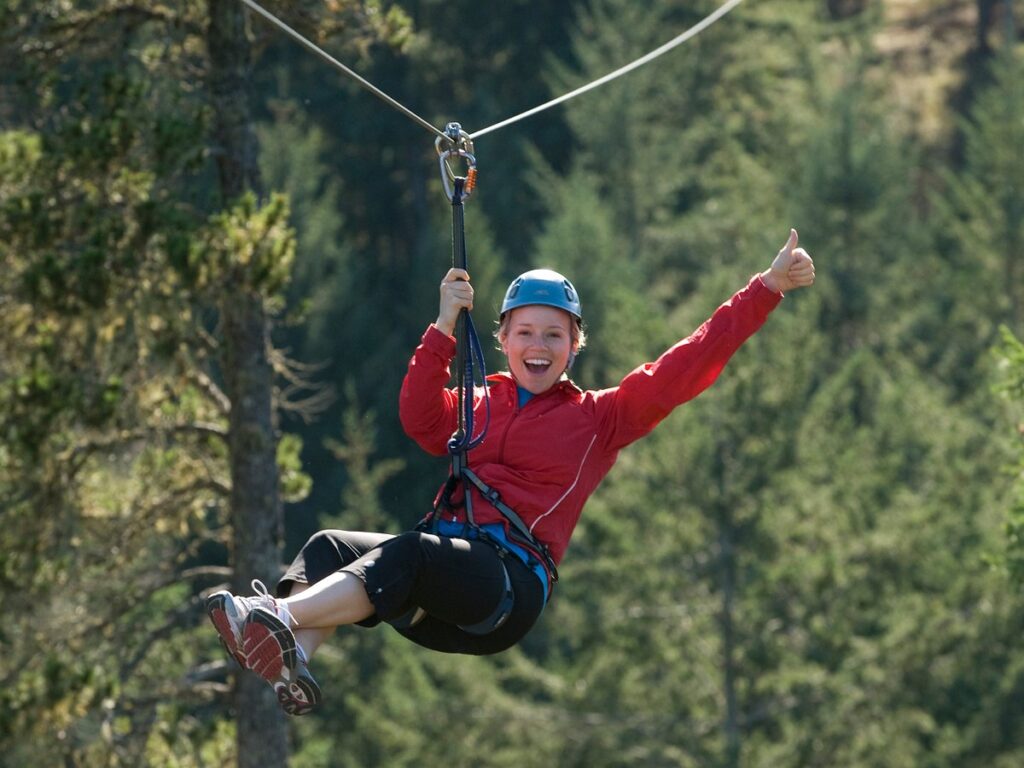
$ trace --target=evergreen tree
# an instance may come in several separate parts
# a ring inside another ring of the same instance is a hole
[[[964,166],[959,172],[946,174],[947,195],[935,201],[946,218],[953,234],[945,248],[948,254],[947,277],[952,291],[963,292],[962,303],[967,308],[977,301],[997,310],[978,314],[993,318],[986,327],[975,329],[975,341],[995,341],[995,322],[1004,321],[1019,334],[1024,326],[1024,277],[1021,266],[1024,261],[1024,205],[1018,188],[1024,169],[1024,163],[1017,149],[1024,138],[1024,87],[1021,75],[1024,68],[1020,54],[1013,45],[1005,45],[992,63],[992,82],[977,98],[969,119],[962,124],[965,150]]]
[[[4,271],[3,482],[5,527],[3,580],[4,604],[16,612],[5,641],[3,751],[16,763],[142,764],[153,743],[175,750],[213,735],[182,721],[180,713],[206,705],[212,693],[202,674],[193,676],[201,651],[183,631],[198,619],[197,590],[211,575],[189,570],[211,538],[207,525],[225,509],[224,418],[203,361],[206,354],[190,290],[195,280],[188,255],[203,217],[171,203],[199,168],[204,124],[194,102],[164,86],[176,68],[189,66],[179,39],[163,70],[154,72],[136,53],[171,18],[101,5],[46,19],[44,8],[7,7],[5,60],[20,62],[7,76],[29,78],[34,92],[20,92],[18,123],[4,122],[2,252]],[[14,40],[30,55],[10,57]],[[160,724],[183,724],[162,734]]]
[[[279,510],[282,492],[301,492],[293,440],[279,443],[273,426],[273,357],[267,344],[268,319],[288,276],[294,247],[285,200],[273,195],[260,204],[245,191],[259,187],[244,93],[247,42],[236,2],[172,10],[96,2],[65,12],[17,3],[4,6],[3,58],[18,65],[5,72],[5,85],[23,105],[16,118],[6,112],[2,148],[4,295],[3,431],[10,439],[0,456],[3,498],[13,521],[2,564],[5,605],[33,607],[16,621],[7,658],[2,735],[15,760],[117,765],[201,761],[202,750],[248,764],[283,764],[288,757],[284,719],[267,687],[247,677],[239,689],[239,749],[226,746],[223,718],[196,717],[221,696],[225,662],[205,665],[214,648],[206,626],[200,642],[191,631],[202,618],[202,591],[225,573],[202,565],[229,530],[235,530],[234,553],[239,574],[272,573],[278,568]],[[203,149],[213,134],[215,166],[205,165]],[[208,90],[182,87],[203,70]],[[235,524],[224,528],[229,508]]]
[[[1024,402],[1024,346],[1008,329],[1004,328],[1002,342],[996,350],[997,358],[1000,368],[998,383],[999,390],[1009,403],[1011,427],[1015,426],[1018,435],[1022,434],[1024,422],[1020,417],[1019,403]],[[1017,479],[1015,488],[1016,496],[1009,512],[1006,527],[1008,549],[1005,560],[1009,573],[1018,584],[1024,583],[1024,486],[1021,482],[1021,473],[1014,468],[1013,474]]]

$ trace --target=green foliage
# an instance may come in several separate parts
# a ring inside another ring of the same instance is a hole
[[[962,173],[949,177],[948,209],[960,256],[966,262],[961,267],[971,267],[988,281],[979,287],[1008,314],[1008,319],[1018,329],[1024,322],[1020,284],[1024,281],[1019,267],[1024,246],[1024,204],[1019,193],[1019,181],[1024,170],[1024,161],[1016,150],[1024,136],[1024,87],[1021,76],[1024,71],[1024,59],[1011,47],[1005,47],[993,64],[992,83],[980,94],[968,120],[962,124],[965,147],[965,167]]]
[[[314,339],[328,334],[322,319],[332,306],[345,306],[353,302],[351,256],[344,240],[342,193],[338,179],[330,177],[324,167],[324,153],[328,150],[325,133],[292,101],[272,104],[273,122],[260,125],[258,132],[261,148],[261,174],[268,187],[287,191],[289,219],[297,235],[289,298],[304,309],[301,320],[307,324],[307,334]]]
[[[281,437],[277,447],[277,464],[281,474],[281,491],[282,499],[287,502],[293,502],[300,501],[308,495],[312,484],[311,478],[302,471],[301,453],[302,441],[300,437],[294,434],[286,434]]]
[[[351,404],[344,413],[341,433],[342,441],[328,439],[326,445],[333,455],[346,469],[347,482],[338,513],[321,519],[321,526],[325,528],[342,528],[353,530],[389,531],[393,526],[380,502],[380,490],[386,481],[402,470],[403,462],[397,459],[373,460],[378,433],[374,411],[363,411],[353,393],[354,388],[350,385],[347,390]]]
[[[1024,298],[1021,293],[1024,277],[1020,266],[1024,249],[1024,206],[1018,189],[1024,166],[1017,148],[1024,139],[1024,92],[1021,85],[1021,55],[1009,45],[998,54],[992,65],[991,83],[978,94],[970,114],[960,121],[965,153],[963,168],[943,169],[943,186],[934,192],[933,199],[941,225],[936,229],[943,257],[936,285],[940,291],[937,298],[945,310],[940,320],[952,344],[942,357],[947,378],[958,379],[977,362],[980,354],[998,341],[998,326],[1005,323],[1018,335],[1024,330]]]
[[[998,385],[998,390],[1008,402],[1011,426],[1016,428],[1018,439],[1024,439],[1024,361],[1024,344],[1005,326],[1002,330],[1002,342],[996,350],[1000,367]],[[1024,585],[1024,445],[1018,445],[1018,459],[1011,469],[1011,474],[1015,479],[1014,496],[1007,514],[1005,529],[1007,539],[1005,559],[1000,558],[1012,578],[1018,586]]]
[[[1004,768],[1022,763],[1024,523],[1018,422],[1024,384],[1020,289],[1022,104],[1019,49],[1003,45],[984,80],[966,57],[938,76],[977,85],[967,116],[932,104],[956,145],[923,145],[900,63],[933,17],[892,24],[875,3],[746,3],[686,46],[596,93],[477,142],[481,184],[465,209],[478,329],[485,335],[506,281],[527,266],[547,265],[568,273],[581,291],[591,342],[572,374],[583,387],[602,388],[689,332],[776,252],[792,223],[818,264],[818,285],[787,298],[709,391],[629,449],[586,508],[546,614],[521,646],[493,658],[445,657],[413,646],[389,629],[343,629],[313,660],[326,695],[323,713],[293,722],[294,766],[453,765],[898,766]],[[406,359],[437,307],[437,283],[448,266],[448,219],[429,139],[252,15],[254,100],[266,197],[244,196],[218,211],[203,42],[207,4],[129,6],[106,3],[0,3],[0,241],[0,592],[6,619],[0,630],[0,762],[16,765],[232,765],[237,759],[226,660],[202,616],[201,594],[225,578],[229,476],[221,298],[245,292],[287,318],[272,334],[280,382],[277,454],[291,553],[315,524],[399,531],[421,516],[445,473],[444,461],[422,456],[401,433],[394,406]],[[546,5],[517,0],[499,5],[423,2],[270,3],[270,9],[437,124],[456,118],[471,131],[624,64],[700,19],[717,4],[646,6],[621,0]]]
[[[4,692],[0,701],[0,739],[14,763],[97,765],[188,764],[179,752],[225,754],[216,719],[194,716],[226,693],[215,668],[204,666],[216,646],[196,630],[202,611],[201,591],[224,575],[203,553],[221,549],[228,494],[226,401],[216,382],[216,339],[203,322],[226,283],[270,295],[284,286],[292,249],[282,197],[259,210],[245,199],[234,212],[210,219],[203,209],[205,106],[183,90],[179,67],[195,64],[194,10],[138,9],[99,3],[61,14],[25,7],[3,39],[4,61],[11,61],[9,32],[27,44],[8,76],[30,83],[18,121],[0,137],[0,260],[7,278],[0,294],[0,401],[3,405],[0,486],[6,524],[0,536],[0,592],[13,617],[4,633]],[[283,442],[281,456],[296,478],[298,449],[294,439]],[[201,242],[206,246],[204,271],[194,270],[187,257]],[[30,75],[41,70],[48,74],[39,84]],[[287,490],[301,491],[301,478]]]
[[[207,230],[194,248],[190,265],[196,277],[196,285],[199,290],[209,290],[228,285],[240,290],[262,295],[273,296],[283,290],[288,281],[295,250],[293,233],[288,224],[288,205],[285,196],[277,194],[272,196],[265,206],[258,206],[254,194],[248,193],[229,210],[214,215]]]

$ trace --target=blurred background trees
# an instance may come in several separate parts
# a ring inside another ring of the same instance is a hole
[[[394,407],[407,358],[436,310],[437,284],[449,265],[449,208],[439,187],[432,138],[235,3],[7,2],[0,3],[0,586],[0,764],[89,766],[366,765],[1016,766],[1024,762],[1024,680],[1021,492],[1024,79],[1011,2],[748,2],[684,47],[612,85],[477,141],[481,187],[467,204],[467,233],[478,328],[488,331],[508,279],[537,264],[566,271],[581,290],[591,341],[573,372],[581,387],[602,388],[690,331],[773,255],[794,225],[819,268],[816,288],[790,296],[712,388],[627,452],[585,510],[552,601],[535,631],[516,649],[489,659],[438,656],[412,646],[387,629],[341,631],[314,662],[327,696],[322,714],[285,722],[259,686],[240,689],[204,618],[201,597],[220,583],[266,580],[321,525],[401,530],[420,517],[446,473],[445,461],[422,455],[401,432]],[[604,74],[662,43],[712,11],[715,3],[575,3],[305,2],[266,6],[436,126],[455,119],[471,132]],[[246,318],[264,411],[233,423],[246,392],[232,318]],[[210,55],[217,19],[234,27],[234,59]],[[233,127],[252,144],[224,141],[226,119],[240,103]],[[246,168],[236,184],[223,181],[231,157]],[[244,725],[238,711],[266,713],[265,725]],[[261,560],[239,556],[258,539]]]

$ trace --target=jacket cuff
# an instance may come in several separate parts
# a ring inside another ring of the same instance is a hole
[[[757,306],[762,308],[767,311],[774,309],[781,301],[784,297],[784,293],[780,291],[776,293],[766,286],[761,273],[757,273],[749,280],[748,287],[751,295]]]
[[[421,337],[421,342],[424,347],[442,357],[450,360],[455,355],[456,349],[456,341],[454,337],[450,336],[439,329],[432,322]]]

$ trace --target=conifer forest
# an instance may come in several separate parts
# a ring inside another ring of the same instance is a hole
[[[4,768],[410,768],[416,766],[607,768],[1019,768],[1024,765],[1024,3],[1020,0],[746,0],[665,55],[571,100],[473,139],[478,181],[465,206],[467,253],[488,373],[506,366],[492,336],[505,287],[520,272],[544,265],[570,276],[581,296],[588,341],[570,373],[581,389],[605,389],[691,332],[775,256],[793,226],[816,264],[816,285],[787,296],[709,388],[628,449],[586,505],[541,620],[519,645],[493,656],[447,655],[416,646],[389,627],[341,627],[311,660],[324,704],[306,717],[285,716],[268,686],[227,657],[206,615],[205,597],[226,586],[247,595],[254,577],[271,585],[316,530],[407,531],[426,513],[449,470],[448,458],[426,455],[398,424],[398,395],[410,356],[438,311],[438,286],[452,263],[451,217],[433,134],[239,0],[0,0],[0,765]],[[723,5],[719,0],[292,0],[259,6],[430,124],[479,131],[595,80],[679,36]]]

